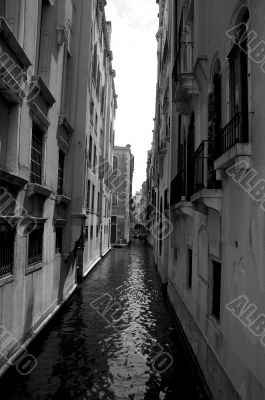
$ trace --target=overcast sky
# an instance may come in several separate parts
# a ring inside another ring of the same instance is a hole
[[[158,29],[158,6],[155,0],[108,0],[106,10],[106,18],[112,22],[112,41],[111,45],[113,53],[113,67],[116,71],[116,76],[115,83],[118,96],[118,104],[117,115],[115,123],[115,145],[122,145],[131,144],[133,153],[135,157],[135,168],[133,184],[133,192],[140,189],[146,177],[146,169],[147,151],[151,148],[152,136],[152,131],[154,126],[153,119],[155,115],[155,99],[157,68],[157,57],[156,59],[157,45],[155,35]]]

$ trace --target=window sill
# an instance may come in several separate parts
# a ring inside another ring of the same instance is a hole
[[[203,204],[205,207],[216,210],[217,212],[221,213],[222,205],[223,192],[222,189],[202,189],[194,194],[191,198],[191,200],[195,207],[200,204]]]
[[[71,201],[71,198],[64,195],[57,195],[56,198],[56,203],[57,205],[61,204],[65,205],[69,205]]]
[[[71,124],[69,120],[66,115],[62,114],[59,117],[59,126],[62,126],[67,132],[67,133],[71,135],[73,133],[74,129]]]
[[[171,214],[174,216],[188,216],[192,218],[193,218],[193,206],[191,202],[189,201],[182,201],[178,203],[171,207]]]
[[[34,264],[32,264],[27,266],[26,268],[25,275],[31,274],[32,273],[38,270],[42,269],[42,262]]]
[[[12,275],[9,275],[5,276],[1,278],[0,279],[0,287],[4,286],[5,285],[14,281],[14,276]]]
[[[52,192],[53,191],[46,186],[35,183],[29,183],[27,186],[27,191],[28,197],[30,197],[35,194],[38,194],[46,198],[48,198]]]
[[[56,100],[55,99],[47,86],[43,80],[40,76],[32,76],[31,82],[31,86],[36,87],[37,87],[39,91],[39,95],[44,99],[47,104],[49,108],[52,107]]]
[[[14,186],[21,188],[25,186],[28,182],[26,179],[14,174],[11,172],[1,169],[0,170],[0,181],[3,181]]]

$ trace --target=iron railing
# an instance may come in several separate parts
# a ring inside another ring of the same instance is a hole
[[[219,146],[216,146],[216,151],[215,158],[217,158],[223,154],[231,148],[238,143],[248,143],[248,114],[240,112],[238,112],[231,120],[222,130],[220,134],[219,142]]]
[[[216,189],[220,188],[220,182],[216,180],[216,177],[214,167],[214,147],[215,147],[213,142],[208,140],[203,140],[195,152],[193,156],[194,174],[194,193],[202,189]]]
[[[29,235],[28,257],[28,265],[36,264],[42,262],[43,248],[43,227],[39,226],[41,227],[36,227]]]
[[[1,225],[0,228],[0,279],[13,273],[14,253],[15,234],[16,230],[12,229],[10,229],[5,225]]]

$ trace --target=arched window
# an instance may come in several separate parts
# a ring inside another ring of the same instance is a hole
[[[248,142],[248,113],[249,109],[248,100],[248,34],[249,12],[247,7],[242,7],[235,21],[234,33],[232,39],[233,45],[228,57],[229,61],[230,81],[230,112],[231,120],[235,118],[239,124],[238,135],[240,136],[236,139],[241,142]]]
[[[94,81],[96,81],[97,69],[97,44],[94,45],[93,59],[92,70],[92,74]]]
[[[220,147],[221,134],[222,122],[222,87],[221,68],[221,64],[219,58],[217,58],[214,63],[212,72],[211,85],[211,91],[209,95],[208,102],[208,138],[209,142],[208,146],[208,152],[210,156],[215,155]]]
[[[113,175],[117,175],[118,167],[118,158],[115,156],[113,156]]]

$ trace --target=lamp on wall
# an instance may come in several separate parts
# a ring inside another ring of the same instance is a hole
[[[65,41],[66,43],[68,39],[66,29],[64,26],[58,26],[57,29],[57,42],[58,46],[62,46]]]

